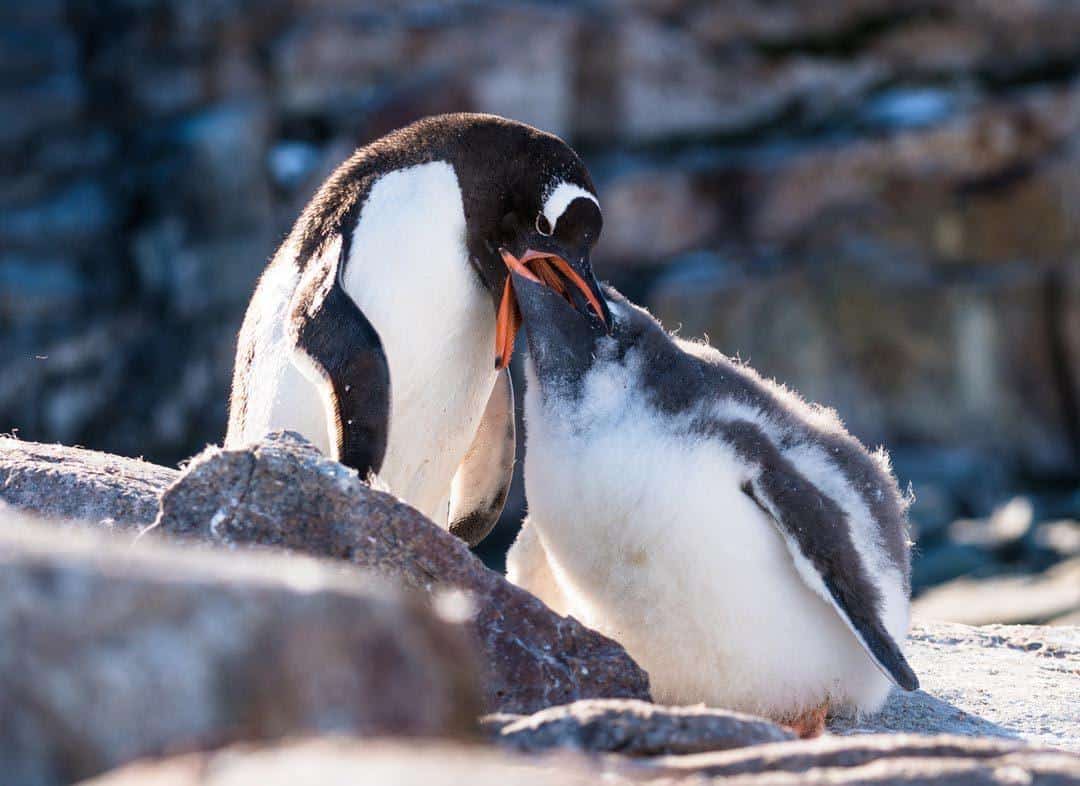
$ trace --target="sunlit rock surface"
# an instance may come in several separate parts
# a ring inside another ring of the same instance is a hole
[[[423,601],[367,574],[298,556],[234,554],[140,542],[136,547],[125,537],[23,524],[8,511],[0,513],[0,756],[4,783],[14,786],[58,786],[143,756],[228,743],[318,733],[452,737],[472,737],[481,705],[477,661],[463,626],[436,616]]]
[[[996,737],[1034,742],[1080,753],[1080,626],[1051,627],[990,625],[978,627],[920,620],[914,626],[906,648],[910,662],[920,678],[921,690],[912,694],[894,691],[881,715],[857,722],[838,720],[829,726],[836,733],[873,732],[907,732],[925,734],[957,734]]]

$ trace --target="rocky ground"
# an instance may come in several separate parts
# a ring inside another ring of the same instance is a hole
[[[0,4],[0,106],[6,119],[0,139],[0,432],[148,458],[170,466],[222,438],[235,335],[258,272],[320,178],[356,146],[425,113],[461,109],[503,113],[563,134],[581,151],[596,178],[606,222],[596,269],[685,335],[708,335],[716,346],[837,410],[858,437],[890,446],[901,481],[913,483],[919,533],[914,582],[918,591],[961,577],[1015,580],[1077,556],[1048,526],[1080,519],[1080,13],[1069,0],[646,0],[619,2],[248,0],[39,0]],[[964,518],[984,520],[1018,494],[1032,502],[1027,534],[1001,547],[954,538],[949,525]],[[518,490],[485,556],[495,565],[522,514]],[[1033,611],[1010,610],[1010,621],[1045,623],[1080,612],[1040,601]],[[934,610],[962,622],[962,603],[944,611],[940,596]]]
[[[179,472],[136,460],[9,439],[0,442],[0,646],[0,753],[7,785],[48,786],[94,777],[93,783],[222,786],[229,783],[641,783],[1080,783],[1080,627],[967,626],[923,621],[914,628],[907,650],[924,686],[917,694],[894,695],[881,715],[857,721],[834,719],[825,738],[805,742],[766,720],[705,707],[671,708],[649,704],[648,677],[616,643],[552,611],[487,568],[460,543],[405,505],[367,485],[294,435],[279,434],[243,450],[208,449]]]

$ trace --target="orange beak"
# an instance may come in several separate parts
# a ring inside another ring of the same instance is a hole
[[[597,297],[578,273],[560,256],[544,252],[528,249],[520,259],[505,249],[499,249],[502,259],[509,269],[530,280],[547,286],[561,295],[573,305],[567,287],[568,283],[579,290],[598,317],[606,324],[602,307]],[[496,338],[496,369],[506,368],[511,359],[515,338],[522,322],[522,318],[513,287],[512,276],[507,276],[497,315]]]

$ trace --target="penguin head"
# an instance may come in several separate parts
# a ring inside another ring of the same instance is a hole
[[[644,309],[634,304],[612,286],[604,284],[601,292],[607,318],[603,320],[594,309],[585,307],[546,283],[524,266],[514,265],[511,277],[527,337],[531,370],[545,396],[552,393],[558,398],[575,399],[581,390],[580,384],[594,364],[614,361],[621,363],[633,353],[640,357],[648,357],[654,368],[669,374],[677,365],[675,359],[680,354],[663,327]]]
[[[553,286],[516,259],[512,261],[511,285],[515,294],[515,302],[526,331],[529,351],[529,362],[543,390],[581,381],[597,355],[598,343],[607,337],[614,322],[606,300],[601,294],[602,312],[588,303],[582,294]]]
[[[515,281],[536,281],[560,296],[568,305],[584,314],[591,313],[602,324],[610,323],[610,313],[592,270],[591,253],[602,226],[602,216],[595,196],[580,185],[561,180],[548,187],[543,202],[506,214],[502,224],[503,235],[497,251],[506,271],[516,275],[506,275],[497,313],[497,366],[504,367],[509,362],[515,335],[522,321],[521,308],[517,300]],[[526,217],[534,211],[531,221]]]
[[[578,308],[590,310],[605,321],[610,317],[591,265],[591,252],[600,236],[603,221],[600,206],[590,174],[578,155],[560,138],[527,125],[491,115],[462,114],[437,119],[454,127],[454,153],[465,202],[470,257],[480,279],[492,295],[496,312],[496,368],[508,365],[521,318],[510,276],[509,259],[520,263],[551,287],[565,294]]]

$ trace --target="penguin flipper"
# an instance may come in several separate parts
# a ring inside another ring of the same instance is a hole
[[[897,643],[884,626],[881,616],[881,592],[858,560],[850,557],[856,553],[850,534],[848,517],[840,506],[795,469],[756,425],[744,420],[729,425],[729,435],[746,455],[754,455],[754,473],[741,487],[775,525],[790,553],[797,573],[807,586],[830,604],[843,620],[875,664],[896,686],[908,691],[918,690],[918,679]]]
[[[516,449],[514,395],[509,369],[506,369],[495,384],[486,406],[475,436],[452,481],[449,512],[449,531],[473,547],[483,540],[495,525],[503,509],[512,477]]]
[[[291,334],[295,351],[304,362],[305,371],[323,390],[330,427],[331,446],[336,448],[338,462],[357,470],[363,478],[380,470],[386,451],[390,411],[390,376],[387,360],[377,331],[344,290],[338,278],[336,264],[321,265],[311,264],[295,292],[291,306]]]

